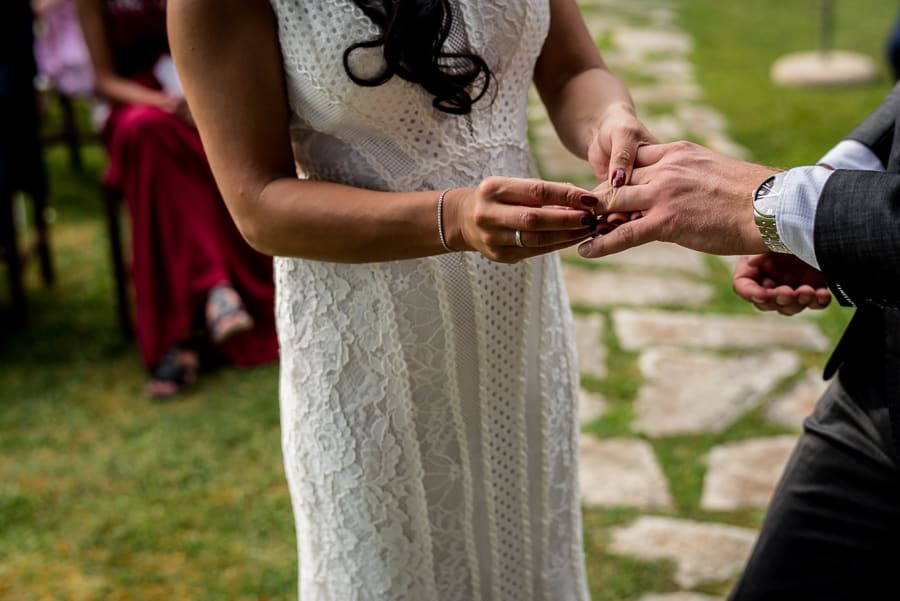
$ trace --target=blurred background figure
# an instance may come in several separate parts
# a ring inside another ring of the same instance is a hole
[[[895,81],[900,80],[900,13],[894,21],[893,25],[888,36],[886,47],[887,59],[892,71]]]
[[[28,0],[3,0],[0,4],[0,203],[2,235],[0,239],[0,248],[7,260],[13,305],[24,309],[24,290],[22,285],[20,256],[16,239],[16,217],[13,200],[16,193],[25,191],[33,202],[36,221],[38,241],[37,245],[43,278],[46,283],[52,283],[53,273],[45,223],[43,219],[47,197],[47,178],[39,132],[38,106],[34,83],[36,68],[33,51],[33,14]]]
[[[34,49],[39,75],[48,79],[54,89],[65,95],[87,97],[93,95],[94,83],[90,59],[81,30],[73,0],[32,0],[32,6],[37,20]]]
[[[122,191],[130,212],[136,333],[142,357],[152,374],[147,390],[152,397],[169,397],[193,382],[207,359],[239,366],[260,364],[278,358],[273,312],[274,292],[271,258],[261,255],[248,246],[235,227],[218,192],[168,53],[164,0],[74,0],[93,68],[94,92],[109,103],[109,113],[101,131],[109,162],[105,183]]]

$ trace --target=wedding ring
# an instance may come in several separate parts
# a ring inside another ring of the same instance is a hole
[[[524,248],[525,246],[522,240],[522,232],[519,230],[515,230],[515,242],[517,247]]]

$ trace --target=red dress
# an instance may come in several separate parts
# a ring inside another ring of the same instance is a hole
[[[132,279],[134,284],[136,335],[143,358],[148,367],[154,367],[168,348],[184,340],[204,322],[204,308],[209,290],[216,284],[229,281],[241,296],[256,325],[253,329],[236,335],[215,348],[232,365],[248,366],[276,360],[278,351],[274,320],[274,289],[272,259],[253,250],[241,236],[228,213],[212,175],[196,128],[178,117],[149,105],[114,105],[103,132],[110,161],[105,181],[123,191],[130,213],[132,248]],[[168,52],[163,2],[151,0],[107,0],[108,27],[119,74],[160,89],[152,68],[161,55]]]

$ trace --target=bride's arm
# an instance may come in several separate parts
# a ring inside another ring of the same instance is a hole
[[[275,19],[267,0],[169,0],[168,21],[171,48],[212,169],[233,218],[248,242],[263,253],[344,262],[367,262],[419,257],[445,252],[438,235],[437,218],[438,191],[398,193],[376,192],[332,183],[297,180],[289,135],[289,116]],[[569,245],[589,235],[583,210],[541,208],[545,204],[584,209],[595,201],[582,199],[586,192],[571,185],[492,177],[470,189],[454,189],[445,196],[444,223],[447,242],[453,250],[477,250],[495,260],[512,262]],[[517,248],[515,232],[522,229],[522,241],[528,248]]]
[[[626,88],[607,68],[589,33],[575,0],[550,0],[551,26],[535,70],[535,83],[560,139],[571,152],[589,161],[599,180],[614,180],[619,169],[623,170],[626,180],[630,180],[630,175],[639,145],[656,140],[636,116],[634,104]]]

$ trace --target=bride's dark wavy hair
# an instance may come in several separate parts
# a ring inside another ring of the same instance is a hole
[[[473,104],[485,96],[492,79],[490,68],[480,56],[466,48],[446,52],[443,47],[451,34],[454,16],[449,0],[352,0],[381,30],[381,35],[374,39],[355,43],[345,50],[343,57],[344,68],[351,80],[358,85],[370,87],[380,86],[396,75],[407,81],[420,85],[434,97],[432,104],[437,109],[447,113],[463,115],[471,112]],[[354,73],[350,65],[350,55],[358,49],[379,47],[383,45],[384,67],[381,72],[370,77],[363,77]]]

